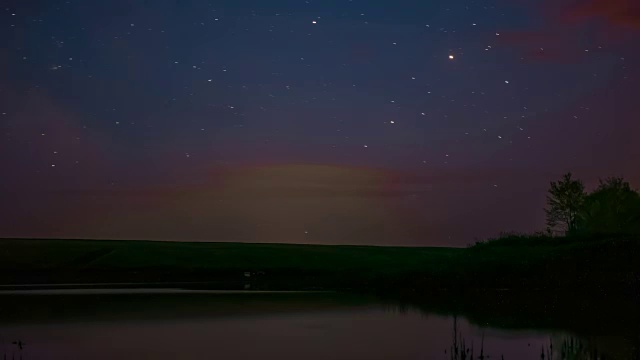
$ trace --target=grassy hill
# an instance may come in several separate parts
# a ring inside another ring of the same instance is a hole
[[[246,271],[261,271],[267,274],[279,273],[289,276],[300,274],[325,274],[350,273],[355,276],[365,273],[371,274],[381,272],[401,272],[443,267],[464,250],[453,248],[421,248],[276,244],[218,243],[161,242],[147,241],[111,241],[4,239],[0,241],[0,281],[5,284],[35,281],[50,282],[57,279],[68,281],[89,281],[93,273],[96,281],[161,281],[165,280],[178,281],[204,280],[221,276],[227,278],[241,276]]]
[[[300,286],[330,288],[336,287],[391,288],[420,290],[434,287],[454,289],[471,288],[629,288],[636,289],[640,280],[640,240],[627,238],[603,239],[567,239],[517,236],[489,242],[469,248],[340,246],[281,244],[203,243],[134,241],[48,240],[0,239],[0,283],[126,282],[205,281],[245,282],[244,271],[265,273],[250,279],[254,282],[296,288]]]

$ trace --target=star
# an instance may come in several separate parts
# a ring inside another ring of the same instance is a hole
[[[491,3],[469,1],[455,6],[446,1],[411,1],[383,14],[375,1],[344,0],[336,1],[302,1],[259,2],[258,8],[234,0],[225,3],[177,1],[147,9],[141,2],[128,2],[127,14],[106,30],[94,25],[107,23],[109,13],[91,10],[77,1],[62,1],[64,6],[45,6],[43,1],[17,1],[15,8],[0,7],[8,31],[14,31],[4,61],[13,74],[3,88],[14,89],[0,107],[0,168],[21,164],[0,180],[0,187],[16,183],[26,194],[41,181],[51,190],[78,185],[90,187],[116,179],[156,190],[208,181],[208,169],[217,174],[249,164],[320,165],[331,175],[331,167],[349,167],[365,174],[364,167],[413,176],[453,167],[435,180],[444,182],[458,170],[460,175],[483,178],[491,169],[519,162],[531,174],[528,162],[534,161],[544,175],[573,163],[591,166],[584,174],[594,179],[620,170],[638,178],[640,173],[622,161],[615,170],[608,162],[589,163],[584,151],[554,153],[557,130],[579,126],[584,130],[565,140],[570,148],[587,146],[588,140],[598,138],[603,143],[601,159],[639,152],[640,146],[617,137],[638,129],[632,97],[639,71],[634,42],[617,35],[632,29],[617,28],[615,39],[607,39],[607,31],[586,43],[580,34],[589,28],[585,21],[575,21],[570,31],[548,37],[548,30],[561,29],[566,19],[546,19],[541,2]],[[490,205],[482,221],[462,218],[460,226],[466,236],[485,236],[484,229],[515,224],[535,228],[532,218],[520,223],[515,213],[503,221]],[[211,234],[195,234],[209,229],[177,229],[189,223],[178,219],[175,232],[213,237],[219,235],[212,224]],[[222,207],[200,214],[186,202],[181,204],[199,224]],[[601,115],[614,113],[624,132],[614,131]],[[537,188],[548,179],[525,177],[523,186]],[[479,191],[498,194],[490,178],[486,178]],[[367,235],[348,237],[335,233],[343,241],[368,241]],[[65,185],[64,171],[73,171],[78,180]],[[580,62],[582,72],[572,71],[565,62]],[[140,234],[151,225],[130,223]],[[296,230],[308,231],[301,213]],[[429,237],[416,233],[423,245],[429,245]],[[49,170],[50,178],[29,178]],[[608,0],[574,0],[586,3],[604,3]],[[88,176],[102,165],[107,166],[96,176]],[[602,22],[622,20],[604,15]],[[434,205],[424,201],[418,211]],[[12,212],[0,203],[0,213]],[[434,233],[446,234],[449,229],[439,228]],[[42,206],[55,209],[54,202]],[[447,204],[443,211],[456,210]]]

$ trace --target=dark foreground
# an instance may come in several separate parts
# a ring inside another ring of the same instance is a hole
[[[574,359],[596,359],[598,348],[624,349],[609,358],[636,359],[640,341],[640,286],[640,240],[628,238],[602,239],[535,239],[519,238],[493,242],[469,248],[412,248],[223,243],[182,243],[121,241],[0,240],[0,312],[0,343],[20,333],[37,341],[47,341],[50,331],[58,331],[60,322],[77,322],[89,318],[99,322],[114,321],[113,328],[105,328],[106,333],[149,330],[147,320],[130,328],[114,329],[152,312],[152,321],[167,321],[166,316],[194,319],[224,316],[235,311],[245,316],[265,313],[276,317],[296,309],[314,311],[336,305],[331,297],[318,298],[303,304],[277,300],[255,303],[244,298],[225,297],[225,307],[210,305],[221,299],[192,295],[150,295],[86,294],[81,296],[20,294],[14,290],[53,288],[62,289],[112,288],[164,288],[262,290],[329,290],[370,295],[376,304],[403,312],[412,311],[444,318],[449,325],[455,315],[474,326],[499,329],[515,334],[534,330],[554,339],[537,343],[535,351],[529,349],[525,353],[539,359],[542,352],[565,346],[585,353]],[[457,346],[459,359],[465,358],[461,348],[467,348],[479,357],[478,341],[471,345],[460,338],[448,348],[446,359],[454,358],[452,352]],[[340,297],[340,309],[362,305],[362,300],[354,296]],[[72,335],[80,336],[93,330],[99,339],[102,329],[73,329]],[[380,325],[376,314],[363,328]],[[505,353],[499,345],[492,353],[494,359]],[[205,326],[194,320],[184,330]],[[168,327],[159,337],[166,336],[176,328]],[[517,351],[511,358],[528,358]],[[308,318],[304,317],[290,326],[296,327]],[[468,340],[479,339],[476,330]],[[208,325],[214,333],[218,323]],[[335,349],[352,345],[339,343]],[[412,329],[406,337],[417,336]],[[237,333],[238,338],[251,335]]]
[[[504,239],[468,248],[427,248],[223,243],[200,243],[128,241],[49,240],[0,239],[0,284],[121,283],[142,283],[195,282],[218,283],[222,287],[239,287],[250,283],[252,288],[297,290],[318,289],[361,289],[423,294],[426,289],[445,289],[449,291],[500,289],[583,291],[590,293],[624,292],[634,296],[640,288],[640,238],[552,239],[541,237]]]

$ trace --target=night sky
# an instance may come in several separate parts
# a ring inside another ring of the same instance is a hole
[[[545,195],[549,182],[571,170],[591,188],[600,177],[623,176],[635,186],[640,185],[640,116],[640,8],[635,0],[226,0],[94,0],[4,0],[0,10],[0,237],[41,237],[322,243],[331,244],[440,245],[460,246],[503,231],[543,231]]]

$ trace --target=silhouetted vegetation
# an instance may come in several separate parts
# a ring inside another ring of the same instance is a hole
[[[635,235],[640,234],[640,194],[635,190],[631,188],[630,184],[620,177],[611,177],[600,181],[599,185],[593,192],[586,194],[582,181],[572,178],[571,173],[566,173],[560,181],[551,183],[547,200],[546,216],[549,233],[560,231],[569,236],[594,236]]]
[[[572,178],[572,173],[566,173],[560,181],[551,183],[547,200],[548,207],[545,210],[547,218],[547,225],[551,231],[563,231],[566,233],[571,234],[576,231],[580,212],[584,202],[585,194],[583,182]]]
[[[553,339],[549,339],[549,342],[545,344],[533,344],[539,348],[539,359],[544,360],[593,360],[616,359],[635,360],[640,359],[638,349],[613,349],[617,354],[617,356],[610,356],[599,349],[597,345],[572,336],[564,336],[559,339],[559,345],[554,343]],[[474,344],[468,342],[458,328],[456,316],[453,320],[453,336],[452,343],[449,348],[444,350],[447,359],[452,360],[498,359],[505,360],[510,360],[503,355],[497,356],[485,352],[483,338],[479,350],[474,350]],[[531,347],[532,343],[527,345]]]
[[[620,178],[613,178],[599,181],[601,185],[586,197],[581,207],[580,218],[578,222],[578,229],[582,234],[601,235],[615,235],[640,234],[640,194],[631,188],[629,183]]]

